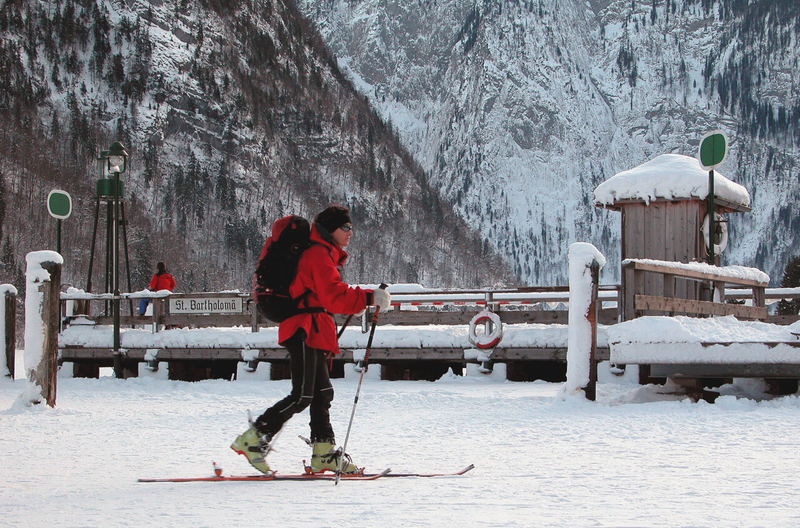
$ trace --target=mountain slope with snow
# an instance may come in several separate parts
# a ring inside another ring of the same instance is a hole
[[[43,206],[48,190],[59,187],[73,194],[74,215],[64,223],[65,281],[83,287],[86,283],[95,209],[95,181],[107,175],[97,169],[95,159],[114,140],[121,140],[130,154],[130,169],[123,176],[133,291],[146,285],[157,261],[165,261],[182,291],[248,288],[256,259],[273,220],[290,212],[311,217],[333,201],[350,205],[356,230],[347,280],[367,282],[420,282],[431,286],[484,285],[513,280],[513,275],[429,184],[421,168],[367,102],[342,75],[313,26],[290,1],[174,0],[138,0],[121,3],[109,0],[10,0],[0,3],[0,112],[5,128],[0,141],[0,280],[20,284],[25,252],[54,246],[54,223]],[[94,285],[102,284],[106,205],[100,207]]]
[[[745,186],[753,197],[753,212],[731,217],[731,243],[724,262],[762,267],[777,281],[800,240],[798,157],[800,134],[794,125],[800,117],[800,95],[797,91],[800,7],[791,1],[679,0],[656,2],[639,0],[474,2],[469,0],[412,3],[395,0],[303,0],[298,4],[317,24],[342,67],[391,124],[430,175],[432,182],[470,224],[479,226],[486,244],[498,249],[526,281],[540,284],[565,283],[565,254],[570,241],[590,241],[611,258],[608,274],[618,275],[619,219],[616,213],[596,210],[592,204],[592,190],[607,178],[665,153],[695,155],[700,138],[711,129],[722,128],[730,139],[730,152],[721,169],[734,181]],[[778,240],[765,235],[780,231]]]

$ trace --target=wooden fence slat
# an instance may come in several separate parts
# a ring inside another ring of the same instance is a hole
[[[260,328],[278,326],[259,317],[258,324],[253,324],[254,314],[212,314],[208,315],[172,314],[164,317],[150,316],[120,316],[121,325],[148,325],[153,323],[154,317],[162,323],[169,325],[205,327],[231,327],[236,326],[249,327],[256,332]],[[484,308],[478,307],[455,311],[417,311],[393,310],[383,313],[379,321],[379,326],[388,325],[451,325],[468,324],[471,318]],[[510,324],[532,323],[549,324],[567,324],[567,310],[501,310],[497,311],[503,323]],[[607,308],[600,311],[598,321],[602,324],[614,324],[617,320],[617,308]],[[93,319],[96,325],[112,325],[112,317],[101,316]],[[336,317],[339,324],[343,321],[343,317]]]
[[[752,290],[753,294],[754,306],[764,307],[766,303],[765,300],[765,287],[762,286],[758,287],[754,287]]]
[[[676,298],[676,276],[673,274],[663,274],[663,296],[669,298]],[[668,315],[672,315],[671,311]]]
[[[671,273],[682,277],[703,280],[718,281],[722,281],[726,283],[757,287],[766,287],[767,283],[764,282],[732,277],[722,274],[710,273],[664,265],[639,262],[634,261],[632,264],[636,270],[664,273]]]
[[[636,310],[650,310],[664,312],[691,314],[713,315],[718,316],[733,315],[739,318],[748,319],[764,319],[768,316],[766,307],[758,307],[733,304],[723,304],[707,301],[689,300],[637,294],[635,298]]]
[[[622,284],[621,293],[623,296],[623,300],[621,305],[622,311],[620,318],[621,322],[635,318],[634,300],[634,296],[636,292],[635,281],[635,270],[631,262],[623,264],[622,269]]]
[[[725,294],[725,281],[713,281],[712,298],[713,301],[719,303],[725,303],[726,299]]]

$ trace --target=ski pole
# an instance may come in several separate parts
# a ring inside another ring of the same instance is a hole
[[[342,336],[346,328],[349,324],[354,314],[350,314],[346,319],[342,325],[337,335],[337,341]]]
[[[335,485],[338,485],[342,470],[347,446],[354,418],[356,408],[365,374],[367,370],[371,349],[375,331],[377,325],[380,308],[376,308],[376,310],[372,317],[372,324],[363,361],[363,366],[360,375],[355,396],[344,443],[341,449],[338,466],[336,472]],[[389,285],[382,283],[379,288],[386,289]]]

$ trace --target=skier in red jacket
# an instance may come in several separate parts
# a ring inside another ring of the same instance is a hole
[[[176,286],[176,281],[174,277],[167,272],[165,264],[162,262],[157,262],[157,271],[151,279],[149,286],[149,290],[153,291],[166,290],[173,291]]]
[[[351,286],[342,281],[340,271],[349,256],[343,249],[348,246],[353,235],[349,209],[334,204],[317,215],[311,230],[312,245],[304,251],[298,264],[296,275],[288,290],[292,298],[303,298],[300,308],[321,308],[325,310],[294,315],[279,324],[279,343],[287,348],[290,354],[292,387],[291,393],[268,409],[254,421],[250,428],[235,439],[231,446],[233,450],[246,456],[250,464],[263,473],[272,473],[265,459],[270,449],[270,442],[289,418],[309,407],[312,448],[311,467],[313,472],[338,469],[341,456],[347,457],[342,465],[342,473],[357,473],[361,470],[350,460],[349,456],[336,449],[334,434],[330,421],[329,411],[334,393],[329,374],[329,357],[340,353],[335,322],[331,314],[356,314],[364,311],[368,305],[374,305],[384,312],[390,305],[390,294],[383,289],[369,290]]]
[[[148,289],[153,292],[164,290],[174,291],[176,285],[176,281],[174,277],[167,272],[165,264],[162,262],[157,262],[157,270],[151,279]],[[139,306],[139,311],[140,315],[144,315],[150,302],[149,298],[141,299]]]

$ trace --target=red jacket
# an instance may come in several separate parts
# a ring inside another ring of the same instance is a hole
[[[148,288],[152,291],[166,290],[173,291],[176,286],[176,281],[172,275],[168,273],[164,273],[160,275],[154,274],[151,280]]]
[[[311,239],[314,244],[304,252],[298,264],[297,274],[289,289],[290,295],[294,298],[302,296],[306,291],[310,291],[301,307],[322,307],[328,312],[338,314],[352,314],[360,312],[367,307],[367,294],[372,291],[350,286],[341,280],[340,270],[348,256],[346,252],[331,242],[323,239],[314,224],[311,233]],[[306,344],[310,347],[339,354],[336,324],[330,313],[305,313],[288,318],[279,325],[279,342],[283,343],[294,335],[301,327],[307,334]]]

